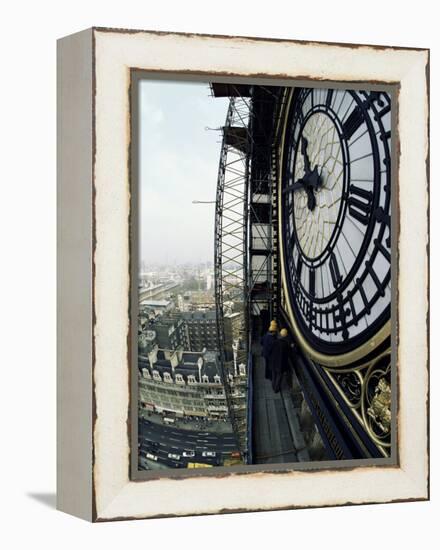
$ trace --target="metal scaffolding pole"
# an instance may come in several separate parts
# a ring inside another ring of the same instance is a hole
[[[242,363],[247,366],[248,351],[248,291],[247,287],[248,273],[247,257],[248,253],[248,200],[250,151],[249,120],[249,99],[238,96],[231,97],[224,127],[217,186],[215,228],[215,293],[217,313],[217,339],[224,384],[230,419],[242,457],[246,460],[248,446],[247,435],[247,372],[245,377],[237,374],[237,365]],[[225,318],[230,302],[242,304],[243,312],[243,336],[234,350],[226,349],[225,328]],[[230,359],[230,352],[234,355],[234,360]],[[243,395],[245,395],[245,404],[243,408]]]

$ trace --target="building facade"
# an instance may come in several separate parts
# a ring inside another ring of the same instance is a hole
[[[140,408],[177,417],[195,417],[211,419],[228,419],[228,410],[226,397],[219,364],[216,353],[208,351],[201,353],[184,352],[180,354],[165,350],[156,350],[148,356],[139,356],[139,384]]]
[[[217,348],[216,315],[216,311],[194,311],[190,312],[182,312],[182,318],[186,323],[188,331],[190,349],[193,351],[201,351],[204,349],[212,350]]]
[[[184,350],[186,351],[190,349],[190,344],[188,332],[186,324],[183,319],[175,316],[169,316],[164,314],[154,319],[149,319],[143,328],[143,332],[148,331],[154,331],[155,335],[155,342],[159,348],[170,350]]]

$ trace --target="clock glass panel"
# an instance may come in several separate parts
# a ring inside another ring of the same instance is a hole
[[[391,233],[390,229],[391,189],[391,98],[385,92],[329,89],[294,88],[288,100],[281,165],[282,228],[287,288],[295,319],[303,336],[319,353],[340,354],[354,349],[375,335],[390,317],[391,275]]]

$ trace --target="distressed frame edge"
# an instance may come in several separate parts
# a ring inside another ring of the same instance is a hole
[[[165,36],[170,35],[174,36],[192,38],[190,37],[222,39],[233,39],[245,41],[290,43],[292,44],[313,45],[338,46],[352,49],[366,47],[380,50],[387,49],[407,51],[419,51],[421,52],[429,50],[429,48],[378,44],[365,44],[345,42],[320,41],[314,40],[302,39],[266,37],[259,37],[252,35],[247,36],[243,35],[231,35],[177,31],[162,31],[150,29],[132,29],[115,27],[97,26],[93,26],[93,31],[105,33],[130,34],[144,34],[146,33],[159,36]]]
[[[89,521],[94,520],[92,466],[92,412],[93,404],[92,373],[93,369],[92,314],[93,305],[92,276],[93,249],[92,240],[92,230],[93,132],[92,107],[93,57],[93,29],[87,29],[57,40],[57,509]]]
[[[418,496],[403,498],[380,500],[373,500],[362,502],[351,501],[319,505],[292,505],[276,507],[272,506],[267,508],[261,507],[242,509],[235,508],[212,511],[200,511],[152,515],[130,515],[126,516],[116,515],[112,516],[110,511],[111,505],[101,510],[102,516],[98,517],[96,521],[107,521],[137,519],[144,519],[168,517],[176,517],[192,515],[208,515],[224,513],[237,513],[258,511],[281,510],[304,508],[318,508],[332,506],[361,505],[384,503],[399,502],[424,501],[429,499],[429,454],[423,454],[428,461],[426,490],[421,488],[420,486],[414,485],[414,494],[418,492]],[[184,75],[195,74],[211,74],[218,77],[222,73],[205,71],[179,71],[157,70],[145,68],[137,66],[129,66],[127,70],[141,70],[166,74],[166,73],[179,72]],[[427,57],[426,67],[429,69],[429,49],[423,48],[397,48],[389,47],[391,49],[399,50],[399,49],[428,54]],[[159,33],[152,31],[133,31],[133,33],[156,34],[160,35],[193,36],[192,34],[180,33]],[[262,76],[261,74],[229,73],[223,73],[225,76],[236,76],[245,79]],[[95,30],[99,32],[114,32],[115,34],[126,33],[131,34],[130,31],[96,28]],[[234,39],[240,37],[212,35],[212,38],[219,38]],[[427,119],[424,119],[424,128],[427,129],[429,118],[429,109]],[[350,46],[346,44],[330,43],[331,46]],[[429,95],[429,82],[427,79],[426,84],[426,95]],[[427,150],[427,156],[429,159],[429,138],[426,142]],[[265,77],[271,79],[275,79],[276,75],[269,74]],[[326,43],[314,42],[307,44],[326,45]],[[207,35],[193,35],[200,38],[210,37]],[[427,450],[429,453],[429,422],[428,425],[428,445]],[[429,189],[429,166],[426,174],[428,174],[427,183]],[[427,397],[429,403],[429,383],[427,389]],[[398,468],[403,476],[406,472],[401,468]],[[286,42],[298,43],[303,41],[298,41],[289,40]],[[428,373],[429,371],[429,356],[427,361]],[[428,232],[427,237],[429,242],[429,225],[427,228]],[[319,81],[319,78],[310,78],[314,81]],[[429,288],[427,308],[429,309]],[[358,44],[353,46],[356,48],[363,46]],[[116,501],[119,495],[115,495],[114,500]],[[379,49],[388,48],[388,47],[376,47]],[[131,480],[123,488],[127,488]],[[110,516],[106,516],[106,512],[110,512]],[[346,82],[361,82],[354,80]],[[390,82],[400,84],[400,82],[390,81]],[[249,474],[252,472],[244,472],[244,474]],[[272,39],[264,39],[268,42]],[[429,419],[429,407],[427,419]],[[272,41],[277,42],[277,38]],[[290,76],[290,78],[298,78],[296,77]],[[223,477],[221,473],[218,477]],[[409,477],[405,478],[410,481]],[[257,38],[252,40],[260,40]]]

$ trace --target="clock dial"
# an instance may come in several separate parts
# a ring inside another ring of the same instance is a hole
[[[296,88],[292,93],[287,107],[282,153],[281,180],[281,223],[285,276],[289,300],[297,326],[310,345],[321,353],[332,355],[346,353],[366,342],[389,320],[391,291],[390,178],[391,100],[387,93],[346,90]]]

